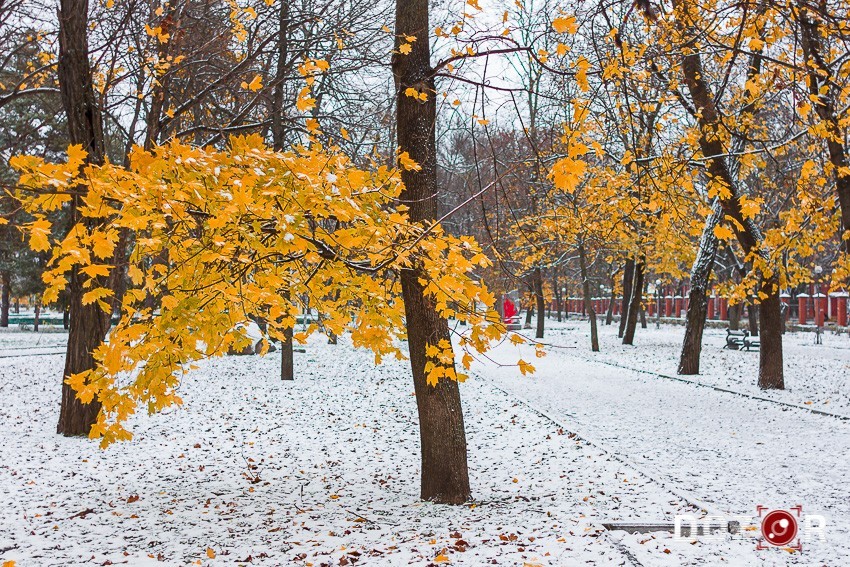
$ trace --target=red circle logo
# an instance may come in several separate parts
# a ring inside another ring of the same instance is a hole
[[[761,524],[761,529],[762,535],[767,542],[774,546],[781,546],[790,544],[796,538],[798,531],[798,526],[796,518],[789,512],[785,510],[774,510],[767,513],[764,517]]]

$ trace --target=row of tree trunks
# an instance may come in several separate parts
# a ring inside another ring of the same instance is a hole
[[[757,254],[769,261],[769,252],[763,249],[764,241],[762,234],[751,219],[745,217],[742,212],[739,187],[725,159],[727,151],[723,143],[723,127],[713,96],[706,81],[699,46],[695,44],[702,33],[694,28],[688,16],[695,7],[690,5],[688,0],[674,0],[674,11],[680,28],[692,44],[683,45],[682,72],[696,112],[700,133],[699,143],[702,154],[706,157],[707,174],[714,180],[725,185],[729,196],[719,200],[725,216],[733,220],[729,225],[746,255]],[[778,271],[774,269],[769,274],[762,274],[757,291],[761,299],[760,318],[761,338],[759,376],[758,385],[765,389],[784,389],[784,383]]]
[[[421,499],[458,505],[471,498],[467,461],[467,447],[458,381],[441,379],[435,387],[427,384],[425,366],[428,361],[426,347],[450,339],[447,321],[438,315],[433,300],[425,295],[420,279],[423,275],[419,266],[400,271],[408,337],[409,352],[419,419],[421,443]],[[396,91],[396,131],[399,150],[407,152],[422,169],[416,171],[404,169],[401,176],[405,187],[399,200],[408,207],[412,222],[429,222],[437,217],[437,155],[435,131],[437,97],[430,96],[424,101],[403,94],[407,88],[429,93],[436,92],[430,60],[429,31],[429,0],[398,0],[396,4],[395,49],[392,65]],[[406,37],[419,37],[408,54],[401,54],[400,48]]]
[[[88,45],[88,0],[60,0],[58,79],[63,106],[66,114],[70,143],[80,145],[87,153],[87,163],[103,164],[105,156],[102,116],[93,87]],[[63,378],[60,414],[57,431],[67,436],[87,435],[95,422],[100,409],[100,402],[95,400],[88,404],[80,402],[75,392],[65,381],[65,377],[93,369],[96,365],[92,353],[103,341],[108,330],[109,314],[103,312],[97,303],[83,305],[82,277],[75,267],[69,275],[68,288],[70,315],[70,327]],[[80,222],[80,196],[75,196],[71,204],[69,227]],[[84,194],[86,188],[84,184],[77,189]],[[99,285],[106,288],[107,282],[102,280]]]

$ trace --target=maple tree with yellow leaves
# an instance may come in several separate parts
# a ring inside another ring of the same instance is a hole
[[[200,149],[175,142],[147,151],[136,149],[129,168],[108,165],[83,167],[84,151],[71,146],[67,163],[53,165],[35,157],[16,157],[12,163],[21,172],[19,198],[37,219],[25,227],[34,250],[52,250],[53,257],[45,276],[45,301],[53,301],[68,284],[67,274],[73,267],[85,276],[83,302],[110,311],[112,290],[99,283],[116,268],[109,263],[122,228],[138,234],[129,262],[130,287],[124,295],[121,320],[94,354],[98,367],[67,378],[84,404],[98,398],[103,408],[89,436],[102,437],[104,445],[131,436],[122,424],[140,404],[153,412],[180,401],[175,389],[193,361],[248,346],[244,323],[257,318],[267,322],[266,350],[270,340],[285,340],[284,330],[294,325],[297,307],[291,297],[306,297],[322,313],[325,330],[337,334],[350,332],[353,345],[373,350],[378,363],[385,356],[405,357],[397,342],[406,332],[397,272],[414,263],[422,266],[424,293],[433,301],[439,315],[470,324],[459,343],[464,350],[484,353],[505,331],[492,307],[495,300],[482,283],[471,277],[473,269],[490,264],[472,238],[447,236],[437,224],[410,223],[404,206],[394,204],[403,188],[397,171],[383,166],[368,170],[355,168],[347,157],[316,145],[279,153],[266,148],[259,136],[232,137],[227,150]],[[82,217],[108,220],[97,224],[78,223],[64,238],[52,238],[45,214],[66,204],[84,177],[88,190],[79,209]],[[440,379],[463,380],[465,376],[455,371],[452,345],[442,340],[428,347],[427,380],[434,385]],[[154,309],[145,301],[151,294],[160,297],[160,309]],[[318,327],[315,323],[295,338],[301,342]],[[473,356],[467,352],[462,364],[468,368]]]

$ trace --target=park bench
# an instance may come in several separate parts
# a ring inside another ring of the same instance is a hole
[[[747,330],[735,331],[727,328],[726,344],[724,348],[727,348],[731,350],[743,350],[750,351],[750,349],[759,349],[760,345],[759,339],[751,336]]]
[[[732,350],[738,350],[745,345],[745,341],[749,333],[745,330],[738,331],[727,329],[726,342],[725,348]]]
[[[758,349],[760,348],[760,339],[748,335],[744,337],[743,342],[744,350],[749,351],[751,348]]]

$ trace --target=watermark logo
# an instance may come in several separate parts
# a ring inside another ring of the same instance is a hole
[[[774,509],[758,504],[756,516],[746,516],[742,515],[728,516],[711,515],[700,518],[690,515],[676,515],[674,522],[674,539],[692,540],[698,537],[705,540],[724,540],[728,538],[756,539],[756,549],[767,549],[777,547],[791,550],[802,551],[804,541],[809,542],[816,540],[826,541],[826,518],[818,514],[803,514],[802,506],[798,505],[787,509]]]
[[[799,524],[798,520],[802,515],[802,506],[796,506],[791,509],[796,515],[787,510],[778,509],[770,510],[760,504],[757,509],[761,522],[760,526],[761,536],[757,544],[757,549],[765,549],[770,546],[777,547],[784,546],[802,551],[802,544],[799,537]]]

